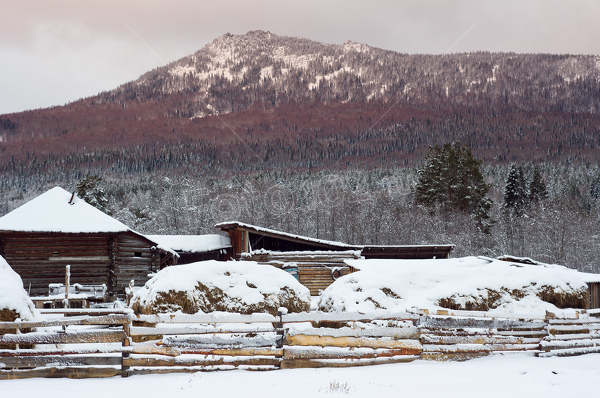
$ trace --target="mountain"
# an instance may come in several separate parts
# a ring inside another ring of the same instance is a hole
[[[342,45],[326,44],[300,38],[284,37],[260,30],[241,35],[225,34],[191,55],[151,71],[115,89],[64,106],[0,116],[0,171],[29,173],[82,167],[98,168],[105,172],[138,173],[171,170],[210,173],[227,173],[270,168],[349,167],[371,165],[411,164],[422,160],[429,145],[457,141],[469,144],[479,156],[489,161],[504,162],[519,160],[546,161],[573,159],[600,160],[600,56],[497,53],[482,52],[463,54],[423,55],[402,54],[348,41]]]

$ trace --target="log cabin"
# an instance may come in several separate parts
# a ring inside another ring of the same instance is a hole
[[[71,283],[91,285],[107,285],[108,300],[124,296],[126,287],[133,281],[136,286],[143,285],[152,273],[176,262],[177,254],[170,249],[135,231],[60,187],[55,187],[0,218],[0,253],[21,277],[26,291],[32,296],[48,295],[49,284],[65,283],[65,267],[70,264],[70,273]]]

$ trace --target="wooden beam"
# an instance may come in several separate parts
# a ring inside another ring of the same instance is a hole
[[[3,357],[0,362],[0,368],[26,368],[49,367],[87,366],[121,366],[122,359],[120,354],[109,356],[105,354],[96,356],[90,355],[85,356],[79,355],[75,356],[61,355],[33,356]]]
[[[73,319],[59,319],[47,321],[30,321],[8,322],[0,322],[0,330],[5,329],[28,329],[42,327],[60,326],[83,325],[99,325],[128,324],[130,320],[129,316],[125,315],[111,314],[111,315]]]
[[[12,334],[0,335],[0,344],[66,344],[89,343],[106,343],[123,342],[127,336],[123,331],[80,331],[78,332],[54,333],[35,332],[24,334]]]
[[[316,336],[302,335],[286,336],[284,344],[289,345],[305,346],[340,347],[360,347],[377,348],[400,349],[413,350],[414,355],[420,353],[422,348],[421,343],[417,340],[398,340],[390,338],[368,338],[346,337]]]
[[[0,370],[0,380],[35,378],[41,377],[46,378],[53,378],[64,377],[73,379],[100,378],[113,377],[121,374],[120,368],[103,367],[99,368],[87,367],[77,367],[55,368],[46,367],[29,370]]]

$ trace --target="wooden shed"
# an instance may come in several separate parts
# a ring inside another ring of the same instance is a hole
[[[344,260],[361,258],[394,259],[421,259],[448,258],[450,253],[454,249],[454,245],[391,245],[387,246],[375,245],[355,245],[306,237],[238,222],[217,223],[216,227],[228,233],[232,248],[232,258],[250,260],[272,265],[290,272],[315,295],[335,281],[339,277],[355,271],[354,269],[346,264]]]
[[[600,309],[600,274],[582,273],[582,278],[586,283],[588,287],[589,301],[588,309]]]
[[[146,237],[156,242],[163,246],[168,247],[178,254],[177,264],[187,264],[199,261],[212,260],[226,261],[232,257],[231,245],[229,237],[216,234],[209,234],[205,235],[146,235]]]
[[[215,226],[228,233],[231,243],[233,255],[236,259],[240,258],[242,253],[247,253],[258,250],[278,251],[282,252],[305,251],[360,251],[362,257],[369,259],[373,258],[406,259],[422,259],[447,258],[454,249],[455,245],[355,245],[338,242],[312,238],[260,227],[239,222],[224,222]]]
[[[65,283],[65,265],[70,265],[71,283],[97,285],[106,284],[109,300],[124,294],[124,290],[132,280],[137,285],[143,285],[149,278],[150,274],[174,263],[177,254],[168,248],[130,229],[125,225],[59,187],[56,187],[0,218],[0,253],[21,277],[26,291],[32,296],[48,295],[49,284]]]

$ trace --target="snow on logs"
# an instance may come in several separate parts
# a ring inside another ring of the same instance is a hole
[[[165,268],[159,272],[141,289],[133,296],[131,306],[137,314],[175,313],[179,311],[188,314],[226,312],[242,314],[265,313],[276,315],[279,308],[283,307],[292,312],[301,312],[310,310],[310,294],[308,289],[300,284],[295,278],[286,272],[270,266],[262,265],[250,261],[236,262],[203,261],[195,263]]]
[[[349,260],[344,261],[359,271],[339,278],[321,294],[319,309],[328,312],[371,312],[377,310],[403,311],[414,308],[485,311],[495,312],[500,316],[505,313],[526,312],[544,315],[546,311],[555,312],[561,308],[587,308],[588,293],[586,284],[576,271],[558,265],[514,263],[481,257],[466,257],[453,259],[415,260],[389,260],[385,259]]]

